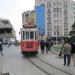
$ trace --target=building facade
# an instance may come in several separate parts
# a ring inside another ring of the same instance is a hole
[[[0,18],[0,40],[4,41],[2,42],[8,41],[6,42],[10,41],[10,38],[12,38],[16,39],[15,33],[14,29],[12,25],[8,19],[4,19]]]
[[[74,1],[72,0],[45,0],[45,35],[47,35],[49,37],[60,37],[64,36],[65,37],[69,37],[69,32],[71,29],[71,27],[75,20],[74,19]]]
[[[44,0],[35,0],[35,6],[36,18],[36,24],[40,35],[45,35],[45,9]]]
[[[22,21],[23,25],[22,23],[23,27],[26,25],[36,25],[36,20],[35,11],[33,10],[31,11],[27,11],[22,13]]]
[[[35,8],[36,16],[36,24],[40,34],[43,35],[45,34],[45,27],[44,29],[45,25],[45,15],[44,17],[45,13],[45,9],[44,6],[45,8],[44,4],[39,4],[41,5],[37,5]]]

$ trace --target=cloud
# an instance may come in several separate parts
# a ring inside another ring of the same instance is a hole
[[[22,13],[25,11],[29,10],[33,10],[34,9],[35,1],[36,0],[17,0],[15,4],[14,2],[16,1],[14,0],[13,3],[14,3],[13,5],[11,1],[12,0],[10,0],[9,4],[10,2],[11,4],[6,5],[9,7],[7,12],[6,10],[5,12],[0,10],[0,17],[4,18],[9,19],[14,28],[16,32],[17,37],[19,40],[19,34],[18,34],[20,29],[22,26]],[[12,6],[9,6],[10,5]]]
[[[13,23],[13,26],[16,31],[17,38],[19,37],[19,33],[18,35],[20,29],[22,26],[22,13],[25,11],[29,10],[33,10],[34,8],[34,3],[35,5],[34,0],[32,3],[32,0],[20,0],[11,10],[11,12],[10,10],[8,14],[9,16],[9,20],[10,18],[12,25]]]

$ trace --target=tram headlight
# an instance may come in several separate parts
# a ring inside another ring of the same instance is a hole
[[[31,48],[33,46],[30,44],[29,43],[28,48]]]

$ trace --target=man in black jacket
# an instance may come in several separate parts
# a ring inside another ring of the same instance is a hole
[[[45,47],[45,41],[43,40],[40,41],[41,53],[44,53]]]
[[[71,44],[72,48],[71,53],[73,57],[74,65],[75,67],[75,42],[74,42]]]

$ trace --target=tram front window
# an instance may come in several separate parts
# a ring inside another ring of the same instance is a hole
[[[30,32],[26,31],[26,39],[29,39],[29,33]]]
[[[30,39],[34,39],[34,32],[32,30],[30,33]]]
[[[25,32],[24,30],[22,35],[23,35],[23,40],[25,40]],[[22,36],[20,37],[22,38]]]

